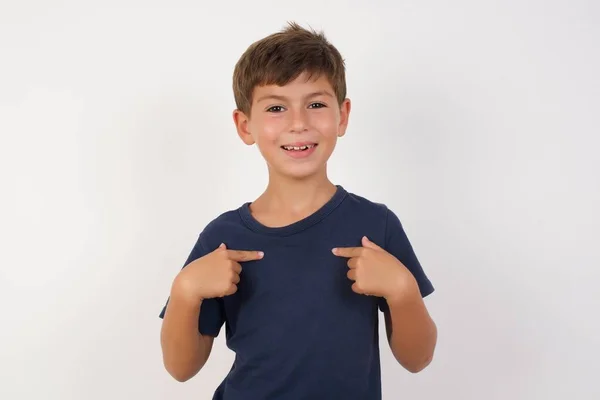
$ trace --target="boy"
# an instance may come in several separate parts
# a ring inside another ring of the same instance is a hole
[[[214,393],[214,400],[317,399],[381,399],[378,311],[383,311],[391,351],[402,366],[413,373],[426,367],[432,358],[437,338],[437,329],[422,300],[434,290],[418,261],[397,216],[385,206],[348,192],[328,179],[326,166],[338,138],[345,135],[351,104],[346,97],[344,62],[339,52],[320,34],[291,23],[288,28],[252,44],[237,63],[232,80],[237,108],[233,115],[238,134],[245,144],[257,146],[268,165],[269,181],[264,193],[256,200],[224,213],[209,223],[201,233],[186,263],[173,282],[169,299],[161,313],[163,320],[161,342],[165,367],[176,380],[185,381],[196,375],[208,359],[215,338],[225,324],[227,346],[236,353],[234,365]]]

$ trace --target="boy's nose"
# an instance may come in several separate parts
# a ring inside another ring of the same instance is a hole
[[[306,131],[307,127],[306,114],[304,110],[298,110],[291,113],[292,118],[290,122],[290,132],[296,133],[300,133]]]

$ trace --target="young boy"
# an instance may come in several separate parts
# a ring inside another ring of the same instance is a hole
[[[233,117],[238,134],[246,145],[257,145],[268,166],[269,182],[261,197],[222,214],[205,227],[185,264],[173,282],[169,299],[160,315],[163,320],[161,342],[166,370],[178,381],[185,381],[196,375],[208,359],[215,338],[225,324],[227,346],[235,352],[235,361],[229,373],[216,389],[213,400],[315,399],[381,399],[381,387],[378,318],[379,309],[384,313],[389,345],[396,359],[408,371],[419,372],[432,360],[438,332],[422,300],[434,290],[415,255],[398,217],[387,207],[349,192],[329,180],[326,167],[337,141],[346,131],[351,103],[346,97],[345,70],[342,56],[321,34],[290,23],[288,28],[252,44],[237,63],[233,78],[236,107]]]

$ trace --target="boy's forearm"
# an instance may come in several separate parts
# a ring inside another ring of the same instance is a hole
[[[398,362],[402,365],[409,371],[415,373],[420,371],[426,367],[431,362],[436,344],[437,340],[437,328],[433,320],[432,320],[420,295],[416,294],[410,298],[399,301],[388,301],[389,309],[389,316],[386,312],[386,324],[389,343],[393,353]]]
[[[167,309],[165,314],[161,331],[161,343],[165,368],[177,380],[183,382],[195,376],[207,361],[211,351],[213,338],[202,336],[198,330],[198,320],[201,304],[192,302],[180,295],[176,290],[172,290]]]

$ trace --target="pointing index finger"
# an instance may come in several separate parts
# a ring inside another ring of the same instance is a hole
[[[333,254],[337,256],[349,258],[361,256],[363,249],[362,247],[338,247],[340,248],[336,248],[332,249]]]
[[[261,259],[265,254],[261,251],[257,251],[235,250],[227,250],[227,252],[229,259],[239,262],[256,260]]]

